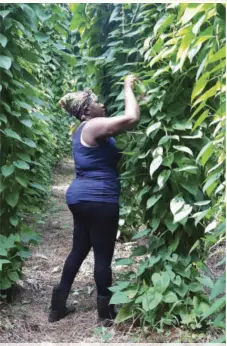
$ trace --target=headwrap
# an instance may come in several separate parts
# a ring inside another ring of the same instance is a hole
[[[65,96],[60,99],[59,104],[61,106],[73,116],[80,120],[82,115],[83,115],[85,108],[92,103],[97,101],[98,100],[97,96],[93,93],[91,89],[88,89],[84,91],[80,91],[66,94]]]

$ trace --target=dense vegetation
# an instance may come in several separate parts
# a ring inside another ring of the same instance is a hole
[[[1,289],[5,290],[9,288],[13,282],[19,279],[22,263],[29,255],[28,244],[38,241],[38,235],[25,222],[27,215],[39,211],[47,194],[50,181],[51,168],[65,153],[70,152],[70,139],[68,135],[68,120],[65,115],[61,116],[57,102],[64,92],[72,87],[71,80],[76,58],[63,51],[72,47],[67,42],[69,34],[69,19],[70,15],[66,9],[54,5],[50,6],[15,4],[13,5],[0,5],[0,83],[1,95],[0,102],[1,140],[1,233],[0,237],[1,243],[0,253]]]
[[[88,86],[93,88],[107,107],[109,114],[114,115],[122,114],[124,108],[123,81],[125,75],[134,72],[141,82],[135,87],[141,110],[141,121],[135,130],[118,137],[118,145],[124,153],[121,169],[121,181],[123,190],[121,204],[121,229],[127,235],[143,244],[134,247],[131,257],[117,260],[117,264],[129,266],[128,272],[122,276],[113,288],[112,303],[125,303],[117,318],[119,322],[132,318],[140,318],[141,322],[161,330],[165,325],[182,324],[195,330],[209,322],[216,328],[225,328],[225,298],[221,295],[225,288],[225,273],[214,283],[204,262],[213,246],[225,238],[224,211],[224,173],[225,155],[224,151],[225,117],[225,6],[221,4],[73,4],[69,5],[72,15],[65,6],[49,5],[5,5],[1,13],[1,53],[0,71],[1,75],[2,137],[2,155],[4,235],[9,238],[2,238],[4,246],[1,250],[1,263],[3,270],[3,288],[7,288],[17,277],[25,251],[24,241],[35,240],[36,236],[29,230],[29,237],[24,238],[28,231],[23,219],[23,212],[32,212],[31,205],[39,205],[44,197],[44,185],[48,186],[51,165],[65,153],[68,121],[60,115],[56,102],[67,88],[78,90]],[[210,295],[204,294],[204,285],[210,289]],[[20,257],[20,265],[14,263]]]

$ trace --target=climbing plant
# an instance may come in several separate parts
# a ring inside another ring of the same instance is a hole
[[[64,92],[73,86],[73,67],[76,61],[75,57],[68,53],[72,47],[70,46],[68,24],[71,16],[66,6],[51,5],[3,4],[0,7],[0,96],[1,146],[1,210],[0,285],[3,294],[13,283],[19,279],[23,262],[30,254],[27,245],[37,242],[38,236],[26,221],[27,214],[38,212],[48,194],[51,169],[56,162],[66,153],[70,150],[68,131],[69,121],[57,106],[57,102]]]
[[[29,255],[27,244],[37,242],[38,237],[26,223],[26,214],[39,210],[47,194],[52,166],[70,150],[69,120],[56,104],[64,92],[91,87],[106,105],[109,115],[123,114],[124,108],[123,78],[130,73],[136,74],[140,80],[134,88],[141,108],[141,120],[137,128],[119,136],[116,142],[123,153],[121,165],[121,183],[122,187],[120,228],[136,242],[129,257],[117,260],[115,264],[129,266],[111,289],[113,293],[112,303],[124,303],[117,317],[118,322],[137,317],[143,323],[163,331],[164,325],[181,324],[196,330],[208,322],[218,328],[224,328],[225,280],[224,274],[214,283],[204,262],[216,244],[225,240],[224,205],[225,76],[225,5],[216,3],[148,4],[76,4],[60,4],[0,4],[0,57],[1,185],[1,214],[0,281],[2,293],[20,276],[23,262]],[[210,289],[210,295],[204,293],[204,285]]]
[[[212,301],[222,290],[217,290],[218,285],[212,283],[208,269],[204,264],[210,245],[223,236],[224,203],[223,199],[224,179],[224,152],[225,94],[224,84],[225,50],[225,6],[221,4],[118,4],[114,5],[74,4],[70,6],[73,16],[71,27],[81,37],[76,45],[82,58],[87,83],[100,92],[110,114],[115,115],[122,114],[124,107],[123,80],[125,75],[133,72],[139,77],[140,83],[135,87],[141,110],[141,121],[135,130],[118,137],[118,144],[124,155],[122,166],[121,182],[123,191],[121,202],[121,223],[134,229],[144,224],[144,228],[134,235],[133,240],[139,240],[142,245],[135,246],[129,258],[116,260],[116,265],[129,265],[128,270],[111,289],[113,292],[112,303],[126,303],[117,316],[118,321],[139,317],[143,322],[161,330],[165,325],[182,324],[194,329],[199,328],[207,321],[205,318],[224,308],[225,302],[223,297],[217,301]],[[216,322],[216,327],[223,327],[224,315],[222,311]],[[203,285],[212,288],[211,299],[204,293]],[[201,269],[206,273],[201,276]],[[214,206],[217,213],[213,213]]]

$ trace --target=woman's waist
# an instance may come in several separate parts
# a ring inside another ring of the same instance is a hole
[[[68,188],[66,193],[78,193],[82,194],[86,193],[94,194],[98,193],[113,194],[119,194],[121,186],[120,185],[120,180],[116,178],[114,179],[99,179],[80,177],[76,177],[72,182]]]
[[[118,179],[118,175],[117,171],[113,170],[103,171],[96,171],[92,170],[94,171],[76,171],[76,179],[87,179],[100,180],[104,180],[108,181],[110,180],[114,180]]]

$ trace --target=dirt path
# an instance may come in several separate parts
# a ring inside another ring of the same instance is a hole
[[[118,331],[116,327],[102,329],[96,323],[96,292],[93,279],[93,254],[91,251],[83,264],[73,285],[69,300],[75,303],[77,308],[76,313],[56,323],[52,324],[47,322],[47,316],[51,295],[53,285],[59,281],[64,262],[71,248],[72,236],[72,218],[65,202],[65,190],[72,181],[74,174],[73,162],[69,159],[64,161],[55,171],[53,179],[53,185],[51,197],[46,209],[46,213],[36,229],[42,236],[43,240],[41,244],[33,249],[33,253],[25,265],[23,271],[24,275],[20,283],[23,287],[21,294],[17,297],[13,303],[8,305],[4,304],[1,305],[1,312],[2,316],[0,326],[1,342],[77,342],[81,341],[86,342],[101,342],[107,339],[117,342],[133,342],[135,333],[130,334],[125,331]],[[115,257],[123,257],[127,255],[128,248],[123,244],[118,243],[115,252]]]
[[[93,256],[92,251],[83,264],[80,271],[75,280],[68,301],[76,303],[77,312],[56,323],[48,323],[47,318],[53,284],[58,283],[65,259],[71,249],[72,237],[72,218],[65,202],[65,190],[72,181],[74,174],[73,160],[67,159],[54,171],[52,194],[43,217],[35,227],[40,233],[43,239],[42,243],[33,249],[33,253],[25,265],[21,282],[23,288],[20,295],[10,304],[0,304],[1,313],[0,326],[0,342],[88,342],[116,342],[120,343],[133,342],[198,342],[204,340],[205,333],[192,334],[179,328],[172,328],[164,333],[149,335],[148,339],[144,338],[140,328],[134,328],[129,324],[107,328],[100,327],[96,322],[96,291],[93,279]],[[130,250],[130,243],[126,244],[116,243],[115,258],[127,256]],[[113,266],[114,275],[123,268]]]

